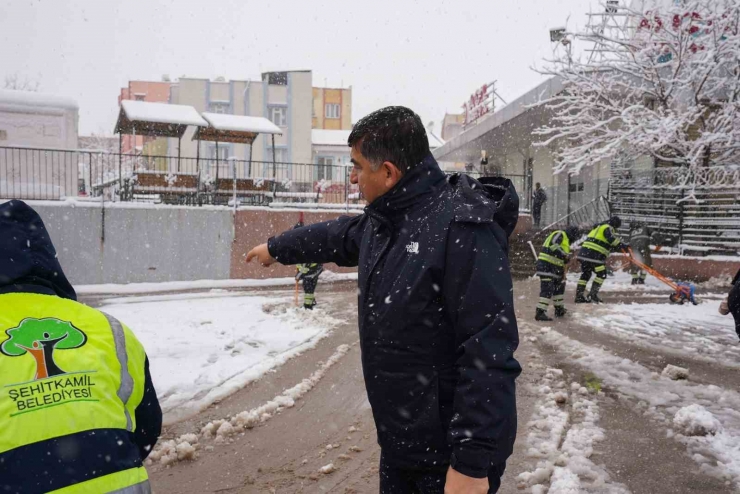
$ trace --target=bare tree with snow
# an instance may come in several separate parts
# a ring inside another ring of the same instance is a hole
[[[33,81],[27,78],[22,78],[17,74],[13,74],[5,77],[4,82],[3,88],[6,89],[35,92],[38,91],[39,85],[38,81]]]
[[[557,162],[556,169],[574,172],[600,161],[648,156],[660,164],[698,166],[732,164],[740,163],[740,38],[738,31],[740,0],[699,0],[676,2],[660,6],[655,2],[641,10],[619,6],[616,14],[624,21],[616,31],[592,28],[583,33],[566,35],[565,42],[578,41],[592,43],[596,51],[589,57],[572,58],[569,52],[554,56],[543,73],[560,77],[565,88],[560,94],[540,102],[555,114],[550,123],[535,132],[544,137],[540,144],[554,147]]]

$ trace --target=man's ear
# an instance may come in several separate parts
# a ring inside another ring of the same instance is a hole
[[[396,165],[389,161],[385,161],[382,165],[385,181],[386,187],[391,188],[401,179],[403,175]]]

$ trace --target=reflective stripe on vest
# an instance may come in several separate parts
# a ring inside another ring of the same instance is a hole
[[[538,259],[552,264],[559,267],[563,267],[564,265],[564,261],[548,254],[547,254],[543,252],[539,254]]]
[[[0,420],[4,424],[0,429],[0,454],[21,447],[73,434],[99,429],[135,430],[135,409],[141,402],[144,393],[145,379],[144,371],[146,355],[142,346],[131,332],[118,321],[82,304],[53,296],[25,293],[0,294]],[[104,476],[119,480],[110,481],[101,492],[113,491],[146,481],[146,472],[142,467]],[[68,491],[64,488],[59,492],[93,492],[89,490]]]
[[[144,467],[139,467],[103,476],[53,491],[49,494],[77,494],[98,493],[121,494],[151,494],[152,490],[148,478],[147,473]]]

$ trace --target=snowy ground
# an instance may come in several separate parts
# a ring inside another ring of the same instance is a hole
[[[107,300],[101,310],[118,318],[133,329],[146,348],[150,361],[152,375],[165,416],[165,422],[170,423],[194,414],[216,401],[224,398],[294,356],[314,346],[340,321],[330,316],[320,307],[313,311],[306,311],[293,305],[293,296],[288,292],[253,295],[213,290],[207,293],[134,297]]]
[[[587,314],[579,313],[574,314],[577,320],[597,331],[626,340],[641,346],[705,361],[717,363],[732,368],[740,368],[740,348],[732,316],[723,316],[718,313],[719,301],[704,297],[703,302],[696,306],[689,304],[679,306],[653,303],[645,304],[624,304],[599,306],[595,312]]]

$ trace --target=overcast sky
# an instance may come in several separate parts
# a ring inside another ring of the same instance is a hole
[[[497,80],[499,93],[509,101],[537,84],[542,78],[530,68],[552,52],[548,29],[567,23],[569,28],[584,27],[589,6],[598,9],[599,0],[364,0],[281,0],[263,1],[239,0],[180,1],[152,0],[0,0],[0,87],[8,74],[39,81],[39,91],[74,97],[80,105],[80,135],[98,132],[112,133],[117,113],[117,95],[128,80],[160,80],[162,75],[258,80],[262,71],[312,69],[314,85],[353,86],[353,121],[382,106],[397,104],[412,107],[426,121],[440,122],[445,112],[457,112],[470,93],[485,82]]]

